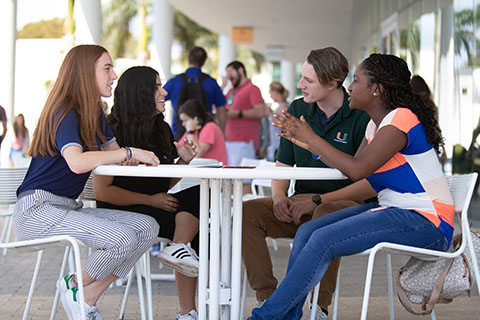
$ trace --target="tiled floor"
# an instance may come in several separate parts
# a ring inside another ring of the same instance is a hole
[[[7,319],[21,319],[37,253],[12,251],[5,256],[0,256],[0,320]],[[358,319],[360,314],[362,300],[367,257],[360,256],[343,258],[342,269],[342,277],[340,289],[339,319]],[[55,288],[55,283],[63,254],[63,248],[53,248],[47,250],[44,255],[44,259],[30,313],[29,319],[48,319]],[[384,259],[384,255],[380,254],[375,265],[373,282],[369,307],[369,319],[388,319],[388,302],[386,298],[386,275]],[[178,309],[176,290],[174,282],[161,281],[153,281],[155,319],[166,319],[173,320]],[[474,298],[463,297],[455,299],[452,304],[440,305],[436,308],[437,319],[480,319],[480,300],[475,289]],[[106,319],[117,319],[123,295],[124,287],[112,287],[99,301],[98,306]],[[283,277],[289,254],[289,245],[279,241],[279,251],[272,251],[272,258],[274,262],[274,272],[280,281]],[[136,285],[134,283],[124,319],[140,319]],[[395,307],[396,319],[421,319],[406,312],[395,297]],[[409,258],[401,256],[393,256],[393,269],[398,270]],[[255,303],[254,291],[248,290],[247,309],[247,317]],[[167,270],[159,270],[157,260],[152,258],[152,272],[171,272]],[[480,214],[480,200],[476,199],[472,205],[472,210]],[[57,319],[66,319],[65,314],[60,306],[57,312]],[[480,222],[474,220],[474,226],[480,226]],[[83,256],[86,257],[86,251],[82,251]]]

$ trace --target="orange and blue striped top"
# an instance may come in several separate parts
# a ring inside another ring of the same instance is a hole
[[[374,138],[375,134],[382,127],[390,125],[407,134],[407,144],[405,148],[396,154],[386,163],[366,179],[378,194],[379,204],[384,207],[389,207],[393,206],[415,211],[421,214],[430,221],[445,235],[449,244],[453,235],[454,213],[454,205],[437,155],[432,145],[428,143],[426,133],[421,123],[413,112],[406,108],[397,108],[385,116],[377,129],[372,119],[368,124],[365,135],[369,144]]]

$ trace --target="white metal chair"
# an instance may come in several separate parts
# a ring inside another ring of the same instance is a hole
[[[466,249],[470,251],[477,288],[480,293],[480,275],[471,237],[468,219],[468,210],[478,173],[452,176],[446,176],[447,182],[454,202],[455,212],[461,212],[460,218],[461,230],[463,235],[461,245],[457,251],[453,252],[443,252],[384,242],[379,243],[372,248],[357,255],[369,255],[368,261],[361,316],[362,320],[367,319],[367,313],[375,255],[380,251],[387,252],[386,258],[387,268],[387,278],[389,294],[390,319],[394,320],[393,297],[393,286],[391,260],[391,254],[400,254],[412,256],[426,260],[436,260],[453,258],[458,256],[463,253]],[[336,290],[334,295],[334,299],[332,319],[336,320],[338,312],[338,301],[341,270],[339,267],[337,278]],[[313,301],[318,301],[319,283],[315,288]],[[315,311],[317,304],[313,303],[310,320],[314,320]],[[430,318],[436,319],[434,311]]]
[[[22,319],[24,320],[28,319],[28,315],[36,284],[43,256],[43,250],[49,247],[56,246],[64,246],[66,247],[59,277],[63,277],[65,272],[68,257],[70,248],[73,248],[75,263],[75,271],[79,288],[79,300],[81,307],[81,317],[85,319],[84,298],[82,268],[80,252],[80,242],[72,237],[63,235],[46,238],[22,241],[17,241],[5,243],[0,243],[0,248],[4,248],[28,251],[38,251],[36,264],[34,270],[26,303]],[[57,303],[54,302],[54,306],[51,313],[50,319],[54,319],[55,317]],[[58,291],[56,294],[55,301],[58,301]]]
[[[0,237],[0,243],[9,242],[11,236],[12,224],[12,216],[14,207],[17,200],[17,196],[16,193],[17,189],[23,181],[28,168],[24,167],[19,168],[0,168],[0,205],[7,207],[0,211],[0,216],[4,216],[4,223]],[[7,251],[7,247],[3,247],[3,255],[6,255]]]
[[[120,320],[124,319],[125,310],[133,280],[133,272],[135,270],[141,315],[142,320],[146,320],[145,309],[145,305],[143,291],[143,279],[145,279],[145,289],[147,297],[147,312],[149,320],[153,320],[153,299],[152,286],[151,284],[152,280],[175,281],[175,277],[174,273],[170,274],[152,274],[150,266],[150,254],[148,250],[136,264],[134,270],[132,269],[129,274],[119,315],[118,319]],[[157,237],[155,243],[167,243],[171,241],[165,238]]]
[[[244,201],[258,198],[266,196],[266,188],[271,188],[272,184],[270,179],[253,179],[251,183],[251,189],[252,193],[245,195],[243,199]],[[254,165],[259,167],[264,166],[274,167],[277,163],[270,161],[266,160],[262,160],[252,159],[243,158],[241,165],[250,166]],[[246,269],[243,275],[241,313],[239,314],[244,315],[245,313],[246,298],[247,284],[247,280]],[[277,241],[285,242],[289,244],[291,249],[293,242],[293,238],[277,238],[275,239],[271,238],[272,244],[275,251],[278,251]],[[291,180],[287,195],[290,196],[294,194],[294,190],[295,180]]]
[[[7,209],[2,211],[0,214],[5,217],[5,221],[0,238],[0,247],[5,255],[8,249],[22,250],[27,251],[37,251],[37,259],[23,315],[23,319],[27,319],[37,280],[43,256],[43,249],[54,246],[66,246],[65,253],[60,273],[61,278],[64,274],[68,255],[71,247],[73,248],[75,269],[79,275],[77,279],[80,286],[79,293],[82,316],[85,318],[83,284],[83,280],[81,274],[81,260],[79,248],[80,242],[69,236],[56,236],[40,239],[9,242],[11,235],[13,210],[17,199],[16,193],[17,189],[22,182],[27,171],[28,167],[21,167],[17,168],[0,168],[0,205],[8,205]],[[51,319],[54,319],[56,310],[56,303],[54,302],[54,308],[52,308]],[[57,296],[54,300],[58,300]]]
[[[31,161],[31,157],[14,157],[13,160],[13,166],[16,168],[29,167]]]
[[[145,303],[143,285],[143,278],[145,278],[145,283],[147,298],[147,305],[148,319],[153,319],[153,308],[151,282],[153,280],[160,280],[175,281],[174,274],[151,274],[150,267],[150,253],[148,250],[139,260],[129,274],[127,278],[127,283],[120,311],[119,319],[123,319],[133,278],[133,273],[135,269],[136,274],[140,311],[142,320],[146,320],[145,307]],[[79,198],[83,202],[85,206],[95,208],[96,206],[96,199],[93,191],[92,178],[91,174]],[[170,240],[163,238],[157,238],[156,243],[168,243]],[[56,297],[55,303],[58,303],[58,297]]]

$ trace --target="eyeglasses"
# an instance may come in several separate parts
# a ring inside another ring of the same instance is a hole
[[[233,91],[230,95],[229,99],[227,100],[227,104],[230,105],[233,103],[234,94]]]

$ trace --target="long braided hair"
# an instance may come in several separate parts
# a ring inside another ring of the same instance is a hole
[[[372,54],[361,63],[370,80],[370,84],[380,84],[384,89],[381,98],[384,105],[389,109],[393,110],[400,107],[408,108],[416,115],[423,126],[427,136],[427,140],[438,153],[443,142],[442,134],[437,121],[437,110],[431,106],[425,104],[419,95],[412,93],[410,82],[411,74],[405,61],[400,58],[393,55],[381,54]]]

